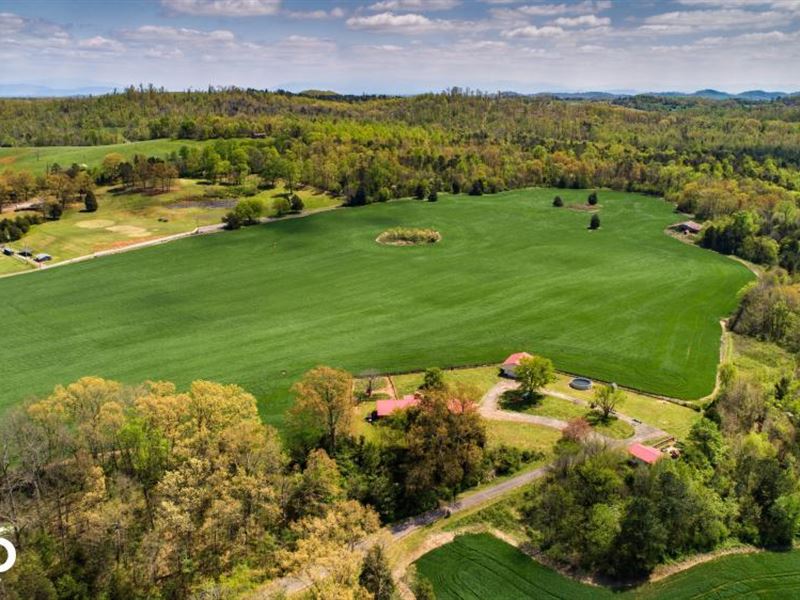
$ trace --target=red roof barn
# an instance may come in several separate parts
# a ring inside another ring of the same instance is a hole
[[[378,400],[376,403],[376,409],[375,413],[377,417],[384,417],[389,415],[398,410],[402,410],[419,404],[419,398],[414,395],[405,395],[402,399],[392,400]]]
[[[634,443],[628,447],[628,452],[637,460],[649,464],[653,464],[663,457],[663,453],[658,449],[638,443]]]
[[[510,355],[504,362],[501,367],[502,373],[508,377],[515,377],[516,373],[516,368],[522,359],[531,357],[533,356],[526,352],[518,352]]]

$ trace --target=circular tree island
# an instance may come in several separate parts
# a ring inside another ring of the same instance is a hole
[[[434,244],[440,241],[442,237],[438,231],[428,228],[420,228],[396,227],[383,232],[376,238],[376,242],[387,245],[401,246],[422,245]]]

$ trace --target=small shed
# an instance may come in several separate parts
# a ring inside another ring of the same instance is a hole
[[[380,418],[388,416],[396,411],[405,409],[419,404],[419,398],[414,395],[407,395],[400,399],[386,400],[378,400],[376,403],[376,409],[373,416],[375,418]]]
[[[526,352],[516,352],[518,353],[511,354],[504,362],[501,366],[501,371],[504,376],[512,378],[516,378],[516,369],[519,365],[522,359],[531,357],[533,356]]]
[[[681,233],[688,234],[695,234],[699,233],[702,229],[702,225],[691,220],[676,224],[674,227],[675,230]]]
[[[662,452],[656,448],[638,443],[633,443],[628,448],[628,452],[633,458],[637,462],[648,464],[653,464],[665,456]]]

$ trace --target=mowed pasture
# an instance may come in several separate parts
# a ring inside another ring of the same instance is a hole
[[[658,582],[617,594],[606,588],[586,585],[562,575],[540,564],[505,542],[488,534],[459,535],[454,541],[423,555],[416,563],[418,572],[431,581],[439,600],[461,600],[490,598],[501,600],[540,598],[572,600],[615,598],[677,600],[704,598],[745,598],[780,599],[797,597],[800,592],[800,572],[796,567],[800,562],[800,552],[744,554],[725,556],[678,573]]]
[[[525,350],[551,357],[559,369],[654,392],[692,399],[712,391],[719,350],[719,319],[734,309],[737,291],[754,277],[747,269],[725,257],[678,242],[662,232],[679,218],[668,203],[649,197],[601,191],[602,229],[590,233],[586,212],[551,207],[552,195],[560,192],[567,204],[585,200],[586,191],[529,189],[482,197],[444,196],[437,204],[410,200],[335,211],[214,235],[197,237],[101,259],[0,280],[4,333],[0,406],[6,406],[85,375],[97,375],[132,383],[147,379],[168,379],[182,386],[201,378],[241,384],[259,397],[264,419],[277,425],[289,403],[288,388],[307,368],[326,363],[358,372],[370,368],[389,372],[416,371],[426,367],[497,363],[514,351]],[[397,248],[374,243],[378,233],[395,226],[435,227],[444,237],[439,244]]]
[[[36,174],[43,173],[50,165],[58,164],[63,168],[67,168],[73,164],[85,164],[91,167],[100,165],[107,154],[116,153],[123,155],[126,159],[130,159],[136,154],[141,154],[147,156],[165,156],[174,151],[176,152],[183,146],[199,145],[205,143],[192,140],[179,140],[159,139],[155,140],[108,145],[90,146],[15,147],[0,148],[0,171],[8,169],[15,170],[27,170]]]

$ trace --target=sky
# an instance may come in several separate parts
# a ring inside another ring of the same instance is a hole
[[[547,91],[692,91],[709,87],[735,93],[752,89],[800,91],[800,0],[101,0],[0,0],[0,90],[21,84],[67,90],[120,87],[142,83],[174,90],[227,86],[293,90],[324,89],[347,93],[409,94],[458,86],[487,91],[511,90],[524,93]]]

